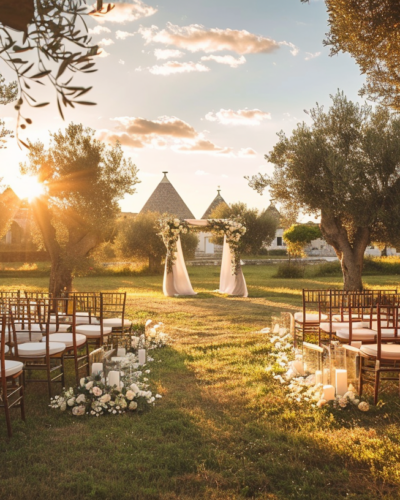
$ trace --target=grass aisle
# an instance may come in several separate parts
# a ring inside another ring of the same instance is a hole
[[[271,280],[272,267],[245,267],[251,299],[221,297],[211,291],[218,287],[218,268],[189,268],[194,288],[199,292],[195,298],[163,298],[160,277],[78,278],[74,284],[78,290],[127,290],[129,295],[128,314],[138,323],[150,317],[163,321],[174,342],[170,347],[154,352],[155,361],[149,365],[152,390],[164,396],[155,406],[139,413],[111,418],[74,417],[49,409],[45,390],[35,386],[27,386],[27,421],[24,425],[16,414],[12,419],[15,436],[8,442],[4,418],[0,418],[0,499],[50,500],[56,498],[110,500],[118,499],[159,500],[231,499],[252,498],[268,499],[399,498],[400,470],[400,400],[392,395],[382,408],[363,414],[357,410],[346,411],[313,410],[307,405],[294,405],[287,402],[284,392],[265,370],[271,346],[262,334],[255,333],[268,324],[271,314],[300,307],[302,287],[339,286],[340,279]],[[46,287],[46,278],[0,278],[0,287],[25,288]],[[372,277],[365,280],[371,285],[397,286],[397,277],[386,276],[381,279]]]

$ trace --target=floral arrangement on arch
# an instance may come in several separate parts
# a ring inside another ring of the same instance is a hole
[[[236,275],[240,267],[240,260],[239,243],[242,236],[246,233],[246,229],[240,221],[235,219],[207,219],[208,226],[191,226],[186,222],[176,218],[167,215],[162,217],[159,222],[160,230],[159,234],[162,238],[167,249],[166,261],[167,273],[171,273],[176,258],[177,246],[177,242],[180,234],[186,234],[189,232],[199,232],[210,231],[219,236],[226,236],[226,240],[229,244],[232,256],[231,265],[232,263],[232,274]]]
[[[180,234],[187,234],[189,231],[189,226],[186,222],[168,215],[164,215],[159,221],[160,229],[160,233],[158,233],[162,238],[167,249],[166,261],[167,271],[169,273],[171,273],[176,258],[177,246],[177,242]]]
[[[231,252],[231,261],[232,275],[236,275],[240,267],[240,258],[239,245],[241,237],[246,233],[246,229],[242,223],[238,220],[232,219],[208,219],[207,221],[212,232],[219,236],[226,236],[226,240],[229,245]]]

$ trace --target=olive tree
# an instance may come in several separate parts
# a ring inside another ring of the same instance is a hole
[[[215,208],[211,214],[210,218],[215,219],[239,219],[246,226],[246,233],[241,237],[239,245],[240,253],[250,255],[248,254],[256,255],[265,246],[270,245],[275,236],[276,230],[278,225],[278,221],[277,217],[266,210],[260,212],[256,209],[249,209],[245,203],[238,202],[229,206],[225,203],[222,203]],[[218,244],[223,244],[223,238],[214,236],[211,241]]]
[[[372,241],[395,241],[400,229],[400,117],[381,106],[374,110],[369,106],[351,102],[339,91],[332,99],[332,106],[326,111],[319,105],[310,112],[313,124],[299,123],[290,138],[280,131],[278,142],[266,158],[275,167],[272,177],[260,174],[249,179],[251,187],[261,193],[268,186],[273,199],[281,202],[283,206],[319,216],[322,235],[328,244],[332,245],[341,263],[345,290],[362,290],[362,278],[363,258],[366,247]]]
[[[304,251],[306,246],[312,242],[312,241],[322,237],[321,231],[318,226],[314,225],[306,224],[296,224],[292,226],[283,232],[283,238],[286,244],[289,254],[300,256],[306,255]]]
[[[332,56],[342,52],[350,54],[359,66],[362,73],[366,75],[366,83],[361,90],[360,94],[398,110],[400,109],[400,38],[398,33],[400,24],[400,9],[398,0],[325,0],[328,14],[328,22],[330,30],[323,44],[330,47]],[[304,3],[308,3],[308,0],[300,0]]]
[[[65,289],[71,291],[74,272],[80,267],[90,253],[96,246],[112,237],[120,210],[118,202],[125,195],[134,193],[137,180],[137,169],[130,159],[125,159],[119,144],[108,146],[94,137],[94,130],[72,123],[65,130],[50,134],[50,145],[47,150],[41,142],[29,144],[28,162],[20,166],[23,174],[35,175],[45,185],[46,193],[33,201],[33,209],[36,223],[40,231],[44,245],[51,258],[51,270],[49,290],[56,296]]]
[[[12,82],[7,84],[0,73],[0,105],[5,105],[10,103],[16,100],[18,95],[18,90],[16,82]],[[7,137],[13,137],[12,130],[6,129],[4,120],[0,120],[0,149],[6,148]]]

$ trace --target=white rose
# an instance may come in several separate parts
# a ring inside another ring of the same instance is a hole
[[[85,407],[81,405],[82,406],[77,406],[72,409],[72,411],[73,415],[77,416],[81,416],[85,414]]]
[[[86,389],[89,390],[93,387],[93,381],[89,381],[91,382],[88,382],[85,386]]]
[[[179,227],[180,223],[180,220],[178,219],[174,219],[174,223],[175,227]]]
[[[111,400],[111,396],[109,394],[105,394],[98,400],[103,404],[107,403]]]
[[[140,390],[138,386],[134,383],[132,385],[131,383],[130,389],[136,394],[140,393]]]
[[[133,402],[130,402],[129,406],[129,410],[134,411],[132,410],[136,410],[138,405],[137,404],[135,401],[131,401]]]
[[[67,407],[66,403],[64,401],[60,406],[60,410],[63,411],[65,411]]]
[[[86,396],[84,394],[80,394],[76,399],[76,403],[78,404],[85,403],[86,401]]]
[[[126,398],[130,401],[132,401],[134,398],[136,394],[133,390],[128,390],[126,394]]]
[[[85,378],[81,378],[80,381],[80,385],[82,388],[85,384]]]

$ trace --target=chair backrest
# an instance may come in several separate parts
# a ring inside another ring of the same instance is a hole
[[[6,337],[7,321],[7,317],[4,313],[1,317],[1,327],[0,348],[0,358],[1,374],[5,374],[5,357]],[[5,382],[5,378],[6,377],[2,376],[3,388],[3,392],[5,388],[6,387]]]
[[[399,312],[399,305],[383,305],[379,304],[377,308],[377,359],[381,360],[382,347],[381,347],[383,342],[387,341],[400,340]],[[390,337],[384,337],[384,333],[391,333]]]
[[[52,298],[52,293],[46,292],[36,292],[24,291],[24,294],[25,298],[28,298],[32,300],[39,299],[48,299]]]
[[[100,320],[102,324],[103,319],[115,317],[122,317],[122,324],[124,324],[125,309],[126,303],[126,292],[120,293],[110,293],[100,292]]]

